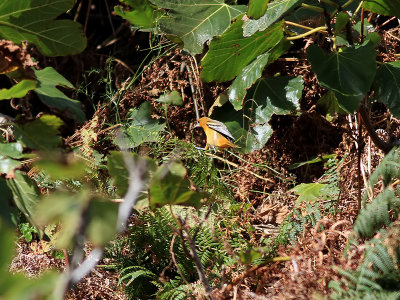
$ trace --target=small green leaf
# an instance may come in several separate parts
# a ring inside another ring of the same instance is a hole
[[[315,157],[307,161],[302,162],[293,164],[289,166],[289,169],[293,169],[298,168],[305,165],[308,165],[321,162],[330,159],[334,158],[337,155],[333,154],[329,154],[327,155],[323,155],[320,157]]]
[[[38,188],[34,182],[24,173],[20,171],[15,171],[15,178],[7,180],[7,184],[11,191],[12,192],[14,201],[19,210],[23,213],[29,222],[38,229],[37,224],[33,220],[33,214],[36,209],[40,193]]]
[[[299,0],[276,0],[269,4],[266,13],[262,17],[257,20],[248,19],[243,25],[243,36],[246,37],[252,36],[254,34],[258,31],[264,31],[270,26],[277,21],[284,15],[302,1]]]
[[[42,70],[35,70],[35,74],[38,80],[38,86],[34,91],[36,92],[43,103],[52,108],[55,108],[61,112],[65,113],[71,118],[75,119],[81,123],[85,121],[85,115],[82,109],[81,103],[79,101],[72,99],[68,97],[56,87],[60,86],[68,88],[73,88],[73,85],[54,69],[52,67],[48,67]]]
[[[123,143],[126,144],[127,147],[132,148],[136,147],[145,142],[153,142],[157,141],[160,133],[165,127],[165,123],[161,123],[161,122],[151,117],[152,109],[150,102],[144,102],[139,108],[135,108],[128,114],[128,118],[132,120],[128,128],[124,129],[123,131],[125,135]],[[117,145],[119,142],[117,140]]]
[[[21,163],[20,161],[12,159],[12,158],[5,156],[1,156],[0,154],[0,174],[12,174],[12,173],[16,168],[20,167]]]
[[[196,208],[201,208],[201,199],[205,197],[205,195],[190,189],[190,181],[185,176],[187,172],[184,166],[179,162],[170,162],[161,165],[154,175],[150,187],[150,207],[153,209],[169,204],[176,205],[181,205],[192,206]]]
[[[146,29],[155,27],[157,21],[163,14],[163,12],[154,8],[147,0],[120,0],[131,7],[131,11],[124,10],[121,6],[114,6],[114,12],[121,17],[129,21],[133,25],[137,27]]]
[[[157,101],[164,104],[180,106],[183,105],[183,101],[181,96],[178,91],[175,90],[173,91],[160,96],[158,100],[157,98]]]
[[[312,67],[313,72],[315,72],[321,86],[333,91],[338,99],[339,105],[349,113],[353,113],[358,107],[362,99],[369,90],[374,79],[376,70],[376,52],[371,42],[362,44],[364,45],[346,48],[344,50],[327,54],[319,47],[314,45],[310,46],[307,50],[307,55]]]
[[[57,19],[58,16],[67,11],[73,6],[74,0],[14,0],[12,1],[2,1],[0,8],[0,36],[19,44],[23,41],[27,41],[36,45],[41,53],[47,56],[62,56],[80,53],[86,46],[86,39],[82,31],[79,23],[64,19],[64,20]]]
[[[21,233],[24,237],[26,241],[26,242],[30,243],[33,237],[33,233],[38,233],[37,230],[28,223],[22,223],[20,224],[19,224],[18,228]]]
[[[302,202],[314,203],[316,201],[321,197],[321,193],[322,189],[326,188],[327,184],[315,183],[311,183],[307,184],[303,183],[299,185],[298,185],[291,189],[293,191],[298,195],[299,195],[297,202],[296,200],[296,205],[300,204]]]
[[[267,9],[268,3],[271,0],[250,0],[249,2],[249,6],[247,14],[249,18],[255,19],[259,19],[264,14]]]
[[[240,14],[246,12],[246,6],[242,5],[226,5],[223,0],[188,0],[184,1],[178,0],[151,0],[152,3],[162,8],[168,9],[168,17],[164,17],[159,20],[159,29],[166,34],[177,36],[184,42],[184,49],[193,54],[198,54],[202,52],[204,43],[208,41],[215,36],[223,33],[230,25],[231,20]]]
[[[249,249],[240,252],[239,255],[241,262],[245,264],[251,264],[262,256],[262,254],[260,250],[256,249]]]
[[[400,17],[400,0],[365,0],[363,3],[362,7],[366,10],[373,12],[377,14],[388,16],[393,16]]]
[[[206,82],[215,81],[227,81],[232,79],[237,75],[251,62],[259,55],[264,53],[276,46],[283,38],[283,22],[280,22],[264,31],[259,32],[248,38],[243,37],[242,33],[242,29],[243,22],[239,16],[230,27],[222,36],[214,38],[210,44],[209,50],[202,60],[202,67],[201,76]]]
[[[61,138],[59,134],[59,129],[63,124],[62,120],[55,116],[49,115],[44,115],[40,117],[40,118],[25,124],[19,125],[15,125],[15,132],[17,139],[21,141],[25,146],[32,149],[43,150],[51,150],[58,147],[61,143]]]
[[[396,117],[400,117],[400,60],[395,62],[381,64],[377,72],[373,86],[373,91],[374,89],[376,99],[387,105],[391,113]]]
[[[2,100],[14,98],[19,98],[23,97],[31,90],[32,90],[36,88],[36,81],[32,80],[23,80],[13,86],[9,89],[5,89],[5,88],[0,90],[0,100]]]

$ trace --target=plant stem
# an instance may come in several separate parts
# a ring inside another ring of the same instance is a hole
[[[327,33],[326,28],[327,30],[326,26],[322,26],[313,29],[307,32],[296,36],[286,38],[288,39],[286,40],[293,40],[300,39],[317,32]]]
[[[310,9],[316,11],[320,13],[323,13],[324,10],[321,8],[317,6],[305,4],[306,3],[302,3],[301,5],[302,7]]]

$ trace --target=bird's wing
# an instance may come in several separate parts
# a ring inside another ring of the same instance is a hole
[[[229,131],[227,127],[222,123],[218,121],[213,120],[206,123],[212,129],[223,135],[225,137],[231,142],[234,142],[235,140],[235,139]]]

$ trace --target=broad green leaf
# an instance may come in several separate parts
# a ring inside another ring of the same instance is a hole
[[[13,86],[9,89],[3,88],[5,89],[0,89],[0,100],[15,98],[19,98],[23,97],[31,90],[35,89],[36,87],[36,81],[32,80],[23,80]]]
[[[40,194],[39,190],[35,183],[24,173],[20,171],[15,171],[15,178],[7,180],[7,184],[11,191],[12,192],[14,201],[19,210],[23,213],[29,222],[38,229],[37,224],[33,220],[33,214],[36,209],[38,202],[38,198]]]
[[[59,134],[59,129],[63,124],[62,120],[55,116],[51,115],[43,115],[38,119],[24,124],[18,125],[14,125],[15,130],[15,134],[18,140],[22,142],[25,146],[32,149],[43,150],[51,150],[57,147],[61,144],[61,138]]]
[[[157,19],[164,13],[156,9],[146,0],[119,0],[122,2],[130,6],[131,10],[129,11],[125,10],[120,6],[114,6],[114,12],[121,17],[129,21],[133,25],[137,27],[146,29],[155,27]]]
[[[125,135],[124,142],[126,146],[131,148],[136,147],[145,142],[153,142],[157,141],[160,133],[164,128],[165,124],[151,117],[152,109],[150,102],[144,102],[139,108],[135,108],[128,114],[128,118],[132,120],[128,128],[123,131]]]
[[[271,49],[279,43],[283,38],[283,23],[280,22],[264,31],[259,32],[248,38],[243,37],[241,29],[243,22],[239,17],[222,36],[214,38],[210,44],[209,50],[202,60],[202,68],[201,76],[206,82],[215,81],[227,81],[232,79],[237,75],[251,62],[259,55]]]
[[[9,174],[12,176],[13,171],[17,168],[20,167],[21,163],[20,161],[13,159],[7,156],[4,156],[0,155],[0,174]]]
[[[247,89],[251,87],[256,80],[261,77],[263,70],[267,64],[269,60],[270,53],[266,52],[258,57],[241,71],[233,82],[228,92],[228,96],[230,101],[236,110],[242,109],[243,101],[246,95]]]
[[[61,56],[80,53],[86,48],[86,39],[82,31],[79,23],[68,20],[56,20],[58,16],[70,9],[74,5],[74,0],[13,0],[11,1],[2,1],[0,8],[0,37],[7,39],[19,44],[23,41],[27,41],[36,45],[41,53],[47,56]]]
[[[360,46],[350,47],[340,51],[327,54],[320,48],[314,45],[310,46],[307,50],[308,59],[311,63],[312,69],[316,74],[319,82],[322,86],[334,92],[338,100],[340,106],[345,109],[348,113],[353,113],[358,107],[362,99],[369,90],[374,79],[376,71],[376,51],[371,43],[366,43]]]
[[[382,64],[377,71],[374,83],[373,84],[373,89],[375,93],[375,98],[388,106],[389,109],[392,114],[397,117],[400,117],[400,60],[395,62],[387,63]]]
[[[339,34],[345,27],[349,21],[349,16],[347,13],[343,12],[339,12],[336,17],[335,30],[336,34]]]
[[[297,205],[303,202],[313,203],[321,197],[321,191],[327,186],[326,184],[316,183],[311,183],[307,184],[303,183],[298,185],[291,189],[293,191],[298,195],[299,195],[298,199],[296,202]]]
[[[90,204],[88,209],[87,220],[87,228],[86,228],[88,239],[96,246],[103,246],[112,239],[116,232],[117,226],[118,204],[102,198],[98,197],[91,198]]]
[[[26,156],[22,153],[23,151],[23,147],[21,143],[20,142],[17,142],[13,143],[0,143],[0,155],[3,156],[7,156],[15,159],[19,159],[24,157]]]
[[[192,206],[196,208],[201,208],[201,199],[205,197],[202,193],[197,192],[190,189],[190,181],[185,177],[187,172],[184,166],[179,162],[168,162],[159,167],[159,168],[155,173],[152,179],[149,192],[150,194],[150,207],[153,209],[169,204],[176,205],[181,205]]]
[[[72,239],[82,223],[82,213],[88,206],[91,199],[91,195],[86,189],[82,189],[79,194],[73,193],[61,192],[57,192],[49,195],[40,200],[34,213],[34,218],[36,222],[42,226],[60,223],[62,224],[60,232],[55,245],[60,249],[66,248],[71,244]]]
[[[55,108],[61,112],[81,123],[85,121],[85,115],[82,109],[81,103],[79,101],[72,99],[68,97],[61,91],[56,87],[59,86],[69,88],[73,88],[73,85],[54,69],[52,67],[48,67],[42,70],[35,70],[35,74],[37,78],[38,82],[38,86],[34,91],[36,92],[43,103],[52,108]]]
[[[15,228],[10,228],[10,224],[6,223],[4,219],[0,217],[0,245],[2,245],[2,250],[0,256],[0,286],[2,286],[2,282],[6,276],[10,276],[11,274],[9,270],[11,261],[15,253],[14,254],[15,249],[10,245],[14,245],[15,239]],[[1,290],[0,288],[0,295],[4,295]]]
[[[46,156],[42,157],[37,161],[34,164],[35,167],[42,171],[52,179],[55,180],[60,180],[73,179],[77,180],[84,177],[87,173],[87,165],[84,160],[72,154],[64,155],[58,152],[51,152],[46,154]]]
[[[290,42],[286,40],[282,40],[278,45],[269,51],[259,56],[252,62],[241,71],[233,82],[228,92],[229,99],[233,105],[236,110],[241,109],[243,104],[243,101],[246,95],[247,90],[252,86],[257,79],[261,77],[262,72],[266,65],[270,63],[276,59],[289,49],[290,45]]]
[[[249,2],[249,6],[247,14],[248,17],[254,19],[258,19],[262,16],[263,16],[266,10],[267,10],[268,2],[271,0],[250,0]]]
[[[222,34],[230,25],[231,20],[240,14],[246,11],[246,6],[242,5],[226,5],[223,0],[151,0],[152,3],[162,8],[168,9],[168,17],[164,17],[159,20],[159,27],[162,32],[179,37],[184,42],[184,49],[188,51],[192,54],[198,54],[202,52],[204,43],[208,41],[214,36]]]
[[[157,98],[157,101],[164,104],[180,106],[183,104],[183,101],[181,96],[178,91],[175,90],[173,91],[160,96],[158,100]]]
[[[317,163],[325,161],[329,159],[331,159],[335,157],[337,155],[333,154],[328,154],[326,155],[318,156],[311,159],[307,161],[302,162],[293,164],[289,166],[289,169],[293,169],[298,168],[303,166]]]
[[[303,81],[301,77],[292,77],[278,76],[280,77],[263,78],[258,80],[247,93],[243,111],[235,111],[231,105],[227,104],[222,107],[216,107],[212,116],[213,118],[223,122],[238,141],[238,145],[241,147],[238,151],[248,153],[263,147],[272,133],[272,129],[268,123],[273,114],[286,114],[299,108],[298,100],[301,98],[303,87]]]
[[[285,14],[291,9],[295,7],[298,3],[302,2],[299,0],[277,0],[269,4],[266,13],[262,17],[257,20],[250,19],[243,23],[243,36],[246,37],[252,36],[254,34],[258,31],[263,31],[281,18]]]
[[[365,9],[378,14],[388,16],[393,16],[400,17],[400,0],[365,0],[363,3],[362,7]]]
[[[0,225],[2,221],[6,224],[10,226],[14,225],[15,226],[18,221],[18,217],[19,213],[15,207],[16,206],[12,205],[13,199],[13,195],[11,189],[8,187],[6,179],[0,177],[0,196],[1,194],[0,201]],[[1,254],[0,256],[0,261],[1,261]],[[1,262],[0,262],[0,266],[1,266]]]

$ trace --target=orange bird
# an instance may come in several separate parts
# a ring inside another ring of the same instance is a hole
[[[229,131],[227,127],[221,122],[211,119],[207,117],[203,117],[198,119],[196,124],[194,128],[198,127],[202,127],[206,135],[206,140],[207,144],[204,150],[206,150],[210,147],[208,146],[217,147],[220,149],[224,149],[232,147],[239,148],[240,147],[232,143],[236,140]]]

